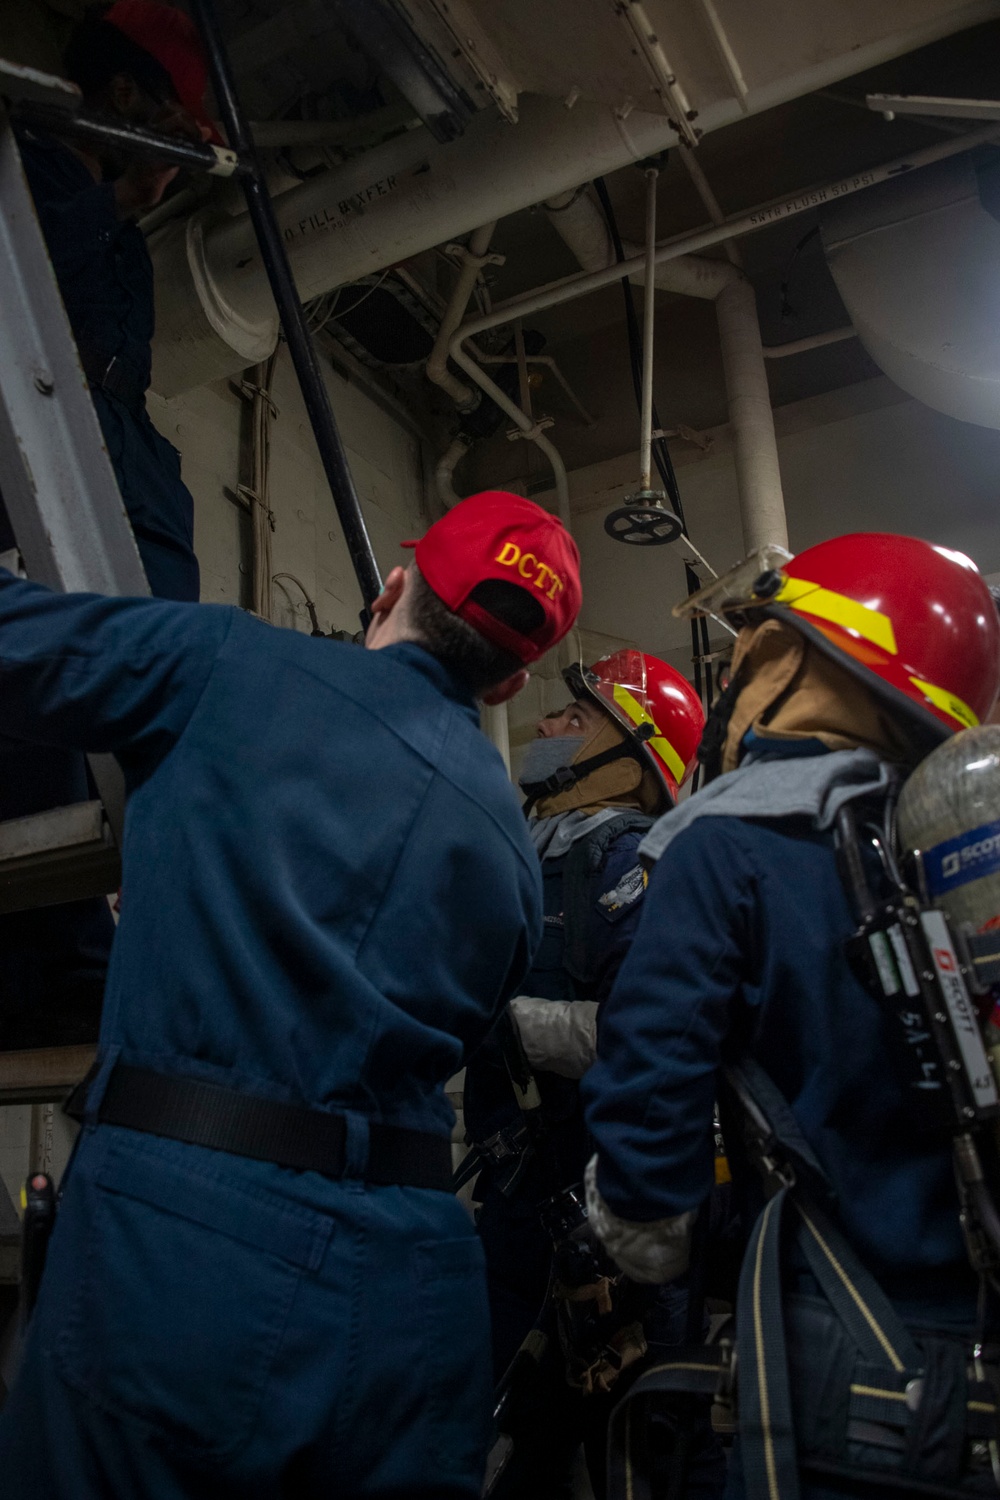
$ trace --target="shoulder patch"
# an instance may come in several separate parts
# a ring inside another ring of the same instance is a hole
[[[648,874],[641,864],[637,864],[626,873],[614,888],[604,893],[597,901],[598,910],[610,923],[618,920],[643,897],[648,881]]]

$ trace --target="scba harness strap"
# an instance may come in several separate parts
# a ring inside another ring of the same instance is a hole
[[[534,804],[542,797],[553,796],[570,788],[597,770],[620,759],[635,758],[635,749],[628,741],[612,747],[577,764],[561,767],[545,780],[520,784],[526,798],[523,808],[525,818],[529,817]]]
[[[760,1092],[795,1118],[768,1077],[754,1065],[733,1070],[729,1081],[743,1108],[752,1100],[751,1131],[761,1137],[758,1156],[778,1187],[757,1221],[743,1262],[737,1304],[736,1351],[726,1342],[678,1349],[676,1359],[659,1365],[638,1380],[612,1414],[609,1436],[608,1494],[652,1500],[648,1410],[666,1392],[710,1392],[727,1402],[737,1389],[742,1462],[747,1500],[800,1500],[800,1472],[834,1475],[902,1493],[949,1497],[998,1494],[993,1465],[997,1457],[999,1367],[995,1357],[977,1361],[970,1378],[970,1355],[957,1337],[911,1332],[840,1232],[804,1186],[796,1168],[805,1167],[805,1180],[826,1181],[808,1148],[793,1168],[803,1143],[798,1131],[785,1152],[781,1126],[762,1107]],[[783,1271],[793,1250],[822,1295],[812,1296],[785,1289]]]

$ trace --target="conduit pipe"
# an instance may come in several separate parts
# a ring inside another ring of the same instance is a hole
[[[646,167],[646,221],[643,316],[642,331],[642,362],[640,404],[640,491],[648,494],[652,488],[652,428],[654,369],[656,210],[656,203],[659,169],[654,166]]]
[[[455,402],[459,411],[464,412],[473,408],[481,398],[478,391],[457,379],[447,368],[449,342],[466,314],[478,277],[483,267],[490,262],[502,261],[502,257],[492,256],[487,252],[497,224],[495,220],[474,229],[467,246],[458,247],[460,268],[430,356],[426,365],[426,377],[448,393]]]
[[[729,262],[682,255],[652,268],[656,287],[714,301],[724,369],[744,541],[747,552],[765,544],[787,545],[787,523],[785,518],[776,441],[754,293],[743,273]],[[586,193],[569,202],[547,205],[551,222],[585,269],[623,271],[615,261],[604,216]],[[647,255],[643,269],[629,276],[634,283],[646,281],[650,259]]]

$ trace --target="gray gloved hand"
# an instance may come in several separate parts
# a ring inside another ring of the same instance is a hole
[[[596,1176],[598,1159],[596,1155],[591,1158],[586,1171],[585,1192],[589,1227],[607,1252],[628,1276],[636,1282],[657,1284],[671,1281],[688,1268],[693,1228],[697,1215],[694,1209],[679,1215],[646,1222],[624,1220],[614,1213],[602,1198],[597,1186]]]
[[[554,1000],[520,995],[510,1002],[510,1010],[531,1068],[551,1072],[570,1079],[581,1079],[596,1058],[596,1036],[597,1002]]]

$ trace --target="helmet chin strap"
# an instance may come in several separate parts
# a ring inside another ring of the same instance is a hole
[[[542,781],[521,784],[526,797],[524,809],[525,818],[529,817],[534,806],[540,798],[564,792],[600,768],[623,758],[636,758],[631,743],[625,741],[581,762],[559,768],[555,773]]]

